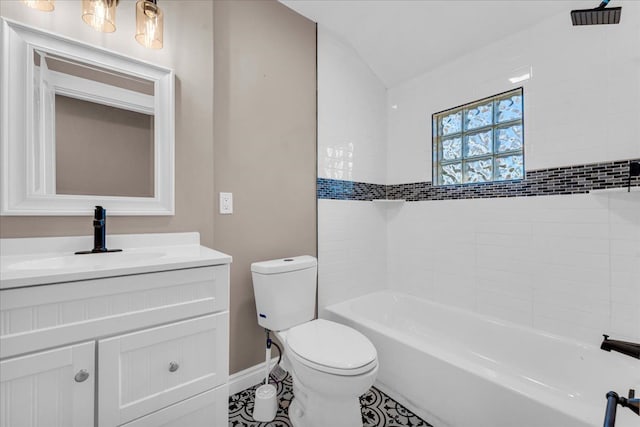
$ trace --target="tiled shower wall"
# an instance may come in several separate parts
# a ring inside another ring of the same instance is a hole
[[[382,184],[386,184],[386,140],[387,126],[386,89],[368,66],[359,57],[355,51],[322,26],[318,25],[317,47],[318,87],[318,177],[322,178]]]
[[[580,195],[495,199],[406,202],[388,221],[388,281],[391,288],[434,300],[596,344],[604,333],[636,340],[640,337],[640,193],[629,195],[622,193],[611,195]]]
[[[471,198],[476,190],[464,190],[453,200],[432,200],[419,196],[399,206],[382,206],[365,201],[319,200],[320,306],[385,286],[595,344],[599,342],[602,333],[635,340],[640,339],[640,192],[630,194],[616,193],[549,195],[539,194],[535,197],[510,197],[522,194],[509,188],[498,198]],[[539,24],[465,56],[387,91],[386,108],[388,131],[384,151],[387,159],[385,182],[359,175],[341,179],[386,185],[387,194],[415,182],[419,192],[431,184],[431,113],[523,85],[525,96],[525,170],[548,171],[557,168],[640,159],[640,3],[624,2],[624,21],[616,26],[572,27],[567,13],[549,18]],[[373,254],[368,270],[362,263],[356,268],[343,264],[345,272],[386,270],[385,282],[343,278],[336,264],[321,262],[335,247],[346,251],[360,236]],[[512,85],[508,79],[530,72],[532,79]],[[321,181],[320,190],[340,191],[332,181]],[[376,244],[383,244],[386,263],[380,264]],[[378,187],[359,184],[354,189],[376,192]],[[319,153],[319,178],[338,178],[324,173]],[[323,279],[331,272],[331,285],[323,290]],[[341,96],[360,96],[344,87]],[[323,61],[322,45],[318,45],[319,68]],[[344,225],[355,223],[370,230],[354,229]],[[386,237],[380,239],[377,228],[384,226]],[[322,96],[322,76],[319,72],[319,89]],[[378,214],[385,220],[369,220]],[[550,183],[545,176],[540,185]],[[363,222],[353,220],[362,214]]]
[[[407,202],[388,222],[388,283],[390,287],[596,344],[604,333],[640,340],[640,192],[629,194],[587,194]],[[528,187],[559,193],[591,186],[610,169],[614,178],[616,166],[581,166],[570,170],[565,167],[640,158],[640,2],[623,2],[624,23],[608,26],[572,27],[568,11],[442,66],[388,91],[389,111],[387,185],[431,181],[431,113],[523,85],[525,102],[525,166],[530,178],[506,191],[508,196],[520,195]],[[508,78],[530,73],[531,79],[513,85]],[[561,178],[551,183],[555,168],[560,167]],[[573,179],[570,174],[587,176]]]
[[[326,29],[318,25],[318,178],[329,185],[336,180],[346,181],[352,192],[361,186],[349,182],[373,183],[375,188],[384,188],[386,177],[386,89],[370,69],[353,50]],[[320,312],[324,306],[386,287],[386,213],[369,202],[320,199],[318,203],[318,258],[319,262],[318,297]],[[342,185],[334,189],[343,194]]]
[[[323,200],[318,200],[318,217],[319,301],[320,308],[387,287],[387,256],[386,213],[384,207],[376,206],[370,202],[347,200]]]

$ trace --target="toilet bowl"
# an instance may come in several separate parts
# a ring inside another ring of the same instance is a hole
[[[317,260],[310,256],[296,257],[252,263],[251,267],[258,323],[267,330],[273,331],[284,346],[283,355],[283,368],[291,373],[293,381],[293,399],[289,407],[289,417],[294,427],[362,427],[362,419],[359,397],[373,385],[378,371],[377,352],[372,343],[361,333],[350,327],[323,319],[315,319],[315,305],[317,270]]]
[[[294,427],[351,427],[362,426],[362,420],[359,397],[373,385],[378,371],[378,363],[376,349],[367,338],[359,332],[347,326],[321,319],[317,319],[275,334],[284,345],[285,367],[292,375],[294,397],[289,408],[289,417]]]

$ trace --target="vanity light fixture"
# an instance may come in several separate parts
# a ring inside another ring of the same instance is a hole
[[[140,44],[148,48],[157,49],[161,49],[163,45],[163,11],[157,6],[157,0],[138,0],[136,4],[136,33],[135,38]]]
[[[116,8],[120,0],[82,0],[82,18],[84,22],[96,30],[102,32],[110,33],[116,31]]]
[[[163,48],[163,24],[164,16],[163,12],[157,4],[157,0],[137,0],[136,7],[136,28],[135,39],[142,45],[148,48],[159,49]],[[98,31],[108,33],[115,32],[116,28],[116,9],[120,0],[82,0],[82,19],[88,25]],[[25,5],[31,8],[42,11],[53,11],[55,7],[55,0],[21,0]]]
[[[54,10],[55,6],[55,0],[21,0],[25,5],[29,7],[37,10],[49,12]]]

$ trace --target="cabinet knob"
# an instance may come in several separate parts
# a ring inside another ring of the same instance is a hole
[[[83,369],[76,373],[75,377],[74,375],[74,380],[79,383],[82,382],[83,382],[89,378],[89,373],[87,370]]]
[[[169,363],[169,372],[174,372],[178,370],[179,366],[179,364],[177,362],[173,361]]]

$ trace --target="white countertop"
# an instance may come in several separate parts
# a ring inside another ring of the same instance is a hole
[[[112,249],[124,249],[120,252],[81,255],[74,255],[75,251],[90,250],[93,246],[93,236],[5,239],[0,239],[0,289],[21,287],[153,272],[225,264],[231,263],[233,257],[200,245],[199,233],[168,233],[164,234],[107,235],[107,248]]]

